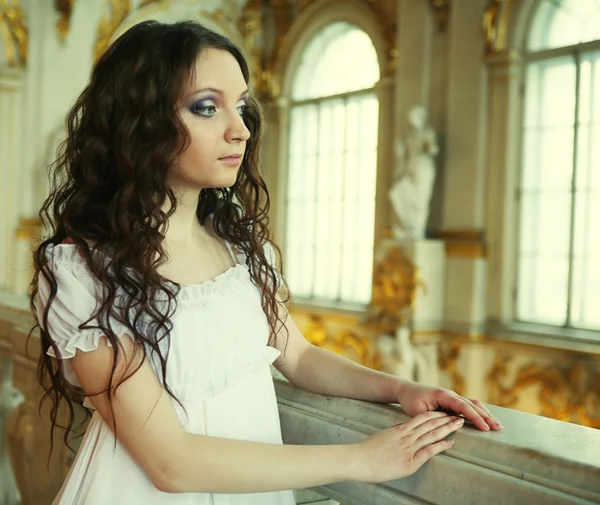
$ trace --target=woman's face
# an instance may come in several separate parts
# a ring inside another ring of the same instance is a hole
[[[235,183],[250,134],[241,117],[246,104],[247,86],[238,62],[232,54],[223,50],[209,49],[202,52],[196,61],[195,75],[179,103],[179,113],[190,134],[190,143],[169,172],[169,185],[182,190],[188,189],[219,188],[230,187]]]

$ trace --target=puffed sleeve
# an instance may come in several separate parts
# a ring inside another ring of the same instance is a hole
[[[47,352],[49,356],[65,360],[73,357],[77,349],[88,352],[97,348],[99,339],[104,333],[102,329],[96,328],[80,329],[80,326],[88,321],[99,305],[101,291],[98,280],[94,277],[74,246],[64,244],[49,248],[46,253],[49,260],[49,266],[55,277],[57,285],[57,293],[49,308],[46,330],[56,345],[58,352],[58,357],[51,347]],[[50,294],[50,285],[41,273],[38,279],[38,292],[35,304],[39,323],[43,326],[43,316]],[[113,332],[119,337],[126,333],[126,327],[111,317],[109,323]],[[69,367],[64,366],[65,378],[76,385],[76,379]],[[92,319],[86,326],[97,326],[97,321]]]

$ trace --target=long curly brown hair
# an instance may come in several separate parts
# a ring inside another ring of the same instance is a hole
[[[177,111],[177,104],[194,69],[198,56],[207,49],[226,50],[236,58],[246,81],[249,82],[249,69],[241,51],[228,39],[192,21],[169,24],[148,21],[133,26],[110,46],[94,66],[89,83],[67,116],[68,135],[60,147],[57,159],[51,167],[51,190],[39,213],[48,237],[34,251],[34,275],[30,292],[31,308],[41,340],[38,379],[45,392],[40,405],[50,399],[51,441],[57,426],[65,429],[64,441],[68,445],[75,418],[75,405],[83,403],[83,391],[71,385],[64,377],[61,360],[47,355],[50,349],[60,356],[49,329],[48,315],[59,288],[46,249],[67,240],[74,244],[103,289],[103,297],[97,309],[78,329],[100,329],[113,347],[114,363],[107,393],[110,403],[114,389],[113,378],[121,353],[111,319],[125,325],[134,341],[158,357],[166,390],[177,401],[166,380],[166,353],[160,351],[168,342],[180,286],[161,277],[157,269],[167,261],[162,231],[177,205],[175,194],[166,184],[168,170],[190,143],[190,136]],[[262,131],[262,117],[257,101],[249,96],[243,119],[251,134],[235,184],[231,188],[217,189],[205,188],[200,192],[196,214],[202,226],[210,215],[215,234],[244,253],[252,281],[258,286],[270,329],[269,344],[274,345],[282,329],[286,339],[283,317],[277,309],[276,291],[283,285],[264,248],[270,243],[279,256],[280,251],[272,241],[268,226],[269,194],[259,170],[258,154]],[[41,274],[50,288],[50,296],[39,317],[36,308]],[[67,407],[67,422],[59,424],[59,409],[65,403]],[[143,364],[143,358],[136,361],[133,373]],[[166,297],[169,309],[165,313],[163,304]],[[140,330],[141,317],[145,320],[144,330]],[[117,298],[119,311],[115,313]]]

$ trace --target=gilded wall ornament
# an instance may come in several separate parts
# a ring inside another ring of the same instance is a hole
[[[530,362],[522,366],[517,370],[512,383],[507,382],[509,367],[513,359],[512,355],[498,353],[487,377],[490,403],[510,408],[516,404],[524,389],[531,387],[538,388],[539,415],[600,429],[600,391],[597,386],[600,382],[600,361],[587,357],[571,357],[566,362],[542,364]]]
[[[70,21],[74,4],[76,0],[55,0],[55,8],[59,15],[59,18],[57,22],[57,28],[59,40],[64,41],[68,34],[70,27]]]
[[[128,17],[131,12],[131,0],[109,0],[110,12],[102,20],[98,26],[96,43],[94,49],[95,60],[98,60],[110,44],[114,35],[123,21]],[[137,7],[138,10],[154,4],[163,2],[166,0],[144,0]]]
[[[24,11],[20,6],[18,0],[0,0],[0,33],[4,41],[6,59],[9,66],[25,67],[27,62],[28,29],[27,29]]]
[[[387,252],[383,260],[376,263],[373,276],[373,288],[371,305],[374,313],[369,319],[368,323],[376,327],[378,331],[388,334],[394,334],[398,326],[407,323],[414,308],[416,289],[420,285],[418,269],[399,247],[392,247]]]
[[[109,0],[110,8],[110,13],[102,18],[97,30],[97,38],[94,50],[95,59],[98,60],[108,47],[114,34],[119,26],[129,14],[131,9],[131,4],[130,0]]]
[[[361,364],[370,368],[377,369],[381,369],[381,358],[372,340],[366,336],[362,336],[346,329],[342,329],[334,332],[329,330],[323,317],[315,315],[309,315],[310,322],[307,327],[303,329],[303,333],[307,340],[312,344],[349,358]]]
[[[445,373],[450,378],[451,384],[451,388],[460,395],[464,395],[466,390],[466,385],[465,380],[458,368],[458,361],[462,348],[462,343],[457,340],[441,340],[438,345],[438,363],[439,369]]]
[[[513,4],[513,0],[491,0],[483,15],[482,24],[484,35],[485,50],[487,54],[496,54],[506,51],[507,35],[509,19]]]

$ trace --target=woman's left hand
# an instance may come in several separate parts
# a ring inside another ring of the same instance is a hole
[[[501,430],[503,427],[492,415],[488,409],[478,400],[474,400],[465,398],[452,391],[446,389],[421,385],[416,383],[409,382],[402,385],[401,393],[398,394],[398,401],[405,413],[412,417],[424,412],[438,410],[449,410],[461,415],[467,420],[471,422],[479,429],[483,431],[494,430]]]

